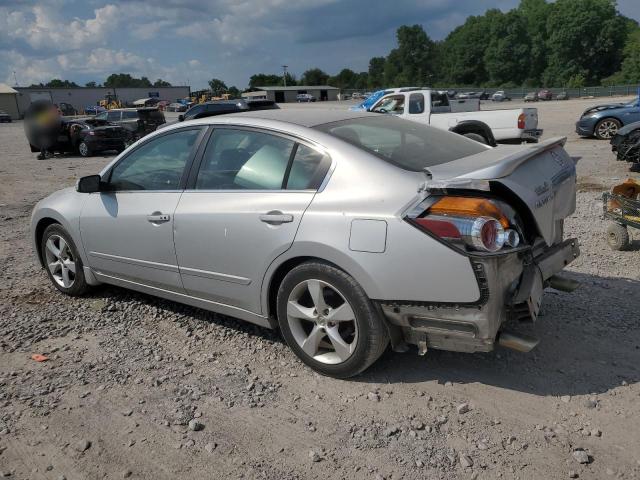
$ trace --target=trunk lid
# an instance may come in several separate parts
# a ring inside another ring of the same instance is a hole
[[[489,182],[499,182],[515,194],[526,204],[535,220],[540,233],[548,245],[553,244],[561,233],[562,220],[575,212],[576,190],[576,173],[575,162],[563,148],[567,138],[552,138],[540,143],[527,146],[500,146],[481,153],[429,168],[427,172],[431,177],[425,184],[425,190],[442,189],[470,189],[489,190]]]

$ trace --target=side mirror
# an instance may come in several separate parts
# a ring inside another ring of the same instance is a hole
[[[80,193],[93,193],[101,191],[101,179],[100,175],[90,175],[88,176],[82,177],[77,181],[76,186],[76,191]]]
[[[178,116],[178,120],[181,122],[184,121],[185,118],[183,114],[181,114]]]

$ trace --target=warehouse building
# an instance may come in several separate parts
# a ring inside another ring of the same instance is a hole
[[[17,100],[18,92],[6,84],[0,83],[0,111],[3,111],[11,116],[11,118],[15,120],[20,118]]]
[[[17,101],[19,113],[22,117],[28,107],[33,101],[44,99],[56,104],[66,103],[71,105],[79,112],[83,112],[87,106],[95,106],[108,95],[115,96],[121,103],[131,105],[134,101],[144,98],[156,98],[173,102],[190,96],[190,86],[176,86],[174,87],[114,88],[110,87],[43,88],[39,87],[14,87],[17,92]]]
[[[266,87],[258,87],[258,91],[242,93],[242,98],[265,99],[273,101],[277,103],[288,103],[297,101],[297,95],[302,94],[307,94],[311,95],[318,101],[334,101],[338,99],[338,95],[339,89],[331,86],[290,86],[286,87],[280,86],[270,86]]]

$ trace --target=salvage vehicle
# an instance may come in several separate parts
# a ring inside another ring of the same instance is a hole
[[[350,111],[370,111],[373,106],[382,97],[391,93],[403,92],[407,91],[418,90],[421,88],[417,87],[403,87],[401,88],[390,88],[376,91],[367,95],[364,101],[357,105],[349,108]]]
[[[569,100],[570,96],[569,96],[568,92],[564,91],[557,94],[556,99],[557,100]]]
[[[70,119],[61,118],[59,130],[56,141],[47,147],[48,152],[71,153],[78,153],[85,158],[99,152],[108,151],[122,152],[125,148],[128,137],[127,130],[115,124],[93,117]],[[30,143],[31,152],[41,152],[41,146],[37,145],[38,141],[30,137],[27,131],[27,137]]]
[[[233,113],[238,113],[248,111],[275,109],[279,108],[275,102],[271,100],[261,99],[252,99],[250,100],[236,99],[234,100],[222,100],[207,102],[203,104],[199,104],[194,106],[183,115],[179,115],[178,119],[180,122],[190,120]]]
[[[530,92],[526,94],[524,98],[524,102],[535,102],[539,101],[538,92]]]
[[[611,191],[603,193],[603,212],[604,218],[610,220],[607,229],[607,240],[611,249],[620,251],[628,249],[631,244],[631,239],[628,229],[630,227],[640,230],[640,183],[632,179],[627,179],[626,181],[613,187]]]
[[[154,131],[161,126],[166,123],[165,114],[156,107],[142,107],[136,108],[114,109],[102,112],[96,115],[96,119],[106,121],[123,127],[128,133],[127,145],[135,141]]]
[[[640,166],[640,122],[633,122],[619,129],[610,142],[612,150],[616,155],[616,159],[619,161],[625,161],[631,163],[633,169],[638,169]]]
[[[117,157],[99,173],[79,179],[75,188],[62,189],[36,204],[31,218],[31,237],[37,257],[56,289],[71,296],[84,294],[92,284],[113,284],[242,319],[269,328],[280,329],[288,345],[303,362],[322,374],[345,379],[364,371],[390,346],[400,352],[415,344],[422,355],[430,348],[467,352],[490,352],[498,344],[526,352],[537,342],[507,328],[506,322],[532,322],[537,318],[545,286],[569,291],[575,283],[556,275],[580,254],[576,239],[563,239],[563,222],[575,209],[576,172],[574,161],[563,148],[566,139],[557,138],[535,145],[492,148],[446,131],[386,115],[325,109],[283,109],[211,117],[176,124],[151,134]]]
[[[640,102],[637,98],[628,103],[603,104],[591,107],[585,110],[576,124],[576,133],[583,137],[590,137],[594,136],[598,139],[603,140],[609,140],[613,138],[621,127],[628,124],[640,121]]]
[[[455,111],[453,105],[446,92],[437,91],[426,89],[419,89],[406,92],[395,93],[384,96],[371,108],[371,112],[393,114],[408,120],[424,123],[460,134],[477,141],[494,146],[496,142],[507,143],[537,142],[543,132],[538,126],[538,116],[536,108],[505,109],[482,111],[475,107],[469,111]],[[467,102],[472,100],[458,100]]]
[[[11,116],[4,111],[0,110],[0,123],[11,123],[12,121],[12,120]]]

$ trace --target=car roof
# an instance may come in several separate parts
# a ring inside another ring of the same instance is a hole
[[[319,125],[352,119],[372,116],[380,114],[365,112],[355,112],[347,110],[323,108],[311,108],[288,108],[272,110],[264,110],[236,113],[225,115],[227,118],[232,117],[253,118],[260,119],[273,120],[290,123],[306,127],[314,127]]]

